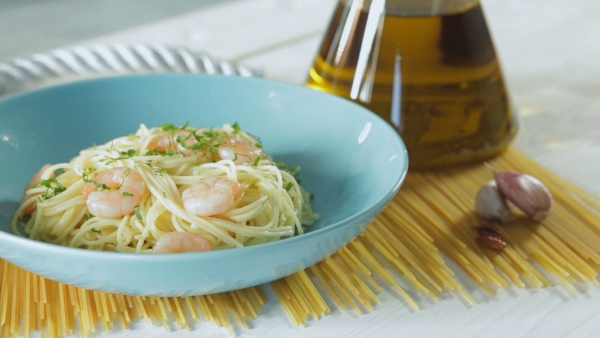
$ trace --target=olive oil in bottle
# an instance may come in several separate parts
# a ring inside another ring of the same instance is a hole
[[[342,0],[337,7],[328,31],[309,75],[308,86],[350,99],[368,108],[392,124],[401,135],[408,148],[411,167],[425,167],[483,159],[502,151],[515,135],[517,128],[505,88],[499,64],[480,4],[476,1],[444,0],[419,1],[415,0],[378,1]]]

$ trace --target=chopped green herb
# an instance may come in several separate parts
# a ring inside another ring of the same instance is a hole
[[[192,133],[189,134],[189,135],[185,137],[182,135],[178,136],[176,139],[176,141],[182,145],[186,146],[185,142],[191,137],[192,137]]]
[[[126,152],[120,152],[121,155],[124,156],[132,157],[136,155],[137,153],[138,152],[134,149],[130,149]]]
[[[166,198],[167,197],[165,192],[163,191],[162,190],[162,195]]]
[[[123,192],[123,196],[129,196],[133,197],[133,194],[129,192]]]
[[[46,187],[46,191],[42,194],[42,198],[45,200],[49,199],[65,191],[67,188],[62,185],[62,184],[58,182],[56,178],[51,178],[49,179],[40,181],[39,184],[45,187]]]
[[[41,179],[37,181],[32,185],[31,189],[36,188],[43,180]]]
[[[101,184],[89,179],[90,174],[94,173],[96,169],[94,168],[90,168],[88,169],[83,169],[82,176],[83,181],[86,183],[90,183],[94,184],[94,188],[97,189],[106,190],[110,189],[107,185],[103,183]]]
[[[177,150],[165,149],[167,150],[161,151],[155,149],[151,149],[153,150],[149,150],[145,155],[147,156],[158,155],[165,157],[163,156],[171,156],[179,154],[181,154],[181,152]]]
[[[159,175],[162,176],[164,174],[168,174],[170,173],[166,170],[162,168],[158,167],[153,167],[154,172]]]
[[[284,162],[275,162],[276,165],[279,169],[287,172],[291,175],[297,180],[298,180],[298,177],[301,171],[301,167],[300,166],[294,167],[288,167],[288,165]]]
[[[260,149],[264,148],[263,147],[262,144],[258,143],[256,143],[255,146]]]
[[[232,127],[234,130],[234,134],[238,133],[241,129],[238,123],[239,122],[235,122],[232,126]]]
[[[258,166],[259,162],[261,158],[260,156],[257,156],[255,160],[254,161],[253,166]]]
[[[129,149],[128,151],[120,152],[120,157],[113,158],[100,160],[100,162],[106,162],[106,164],[110,164],[115,162],[118,160],[122,160],[126,159],[131,158],[137,155],[137,151],[133,149]]]
[[[89,214],[85,213],[87,214],[83,214],[85,215],[83,216],[85,221],[89,221],[88,220],[95,217],[94,215]]]
[[[139,210],[139,205],[135,207],[135,213],[138,220],[143,220],[143,219]]]
[[[159,127],[164,131],[169,131],[177,129],[174,125],[170,123],[165,123],[167,124],[163,124]]]
[[[297,178],[301,170],[301,167],[299,166],[295,167],[288,167],[287,170],[293,177]]]
[[[211,129],[212,130],[204,131],[204,136],[208,137],[212,139],[214,139],[221,135],[219,131],[215,131]]]
[[[134,247],[132,243],[130,243],[126,246],[133,248]]]
[[[291,182],[287,182],[289,183],[285,186],[285,190],[288,191],[293,187],[293,183]]]
[[[128,167],[127,169],[123,174],[123,179],[121,183],[116,189],[117,190],[119,190],[123,185],[126,178],[127,177],[128,177],[130,173],[130,169]]]
[[[100,233],[101,233],[101,231],[94,228],[93,229],[92,227],[91,232]]]

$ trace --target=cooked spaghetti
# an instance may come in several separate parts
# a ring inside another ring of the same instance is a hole
[[[240,129],[237,124],[211,129],[193,128],[186,125],[179,128],[169,124],[149,129],[142,124],[135,134],[117,138],[103,145],[85,149],[68,163],[45,166],[30,184],[12,221],[12,229],[15,234],[46,242],[67,246],[97,250],[144,253],[200,251],[248,246],[274,241],[303,233],[303,227],[315,222],[308,195],[300,186],[296,178],[300,168],[291,168],[280,162],[274,162],[256,138]],[[185,238],[186,242],[179,237],[166,243],[165,239],[174,233]]]

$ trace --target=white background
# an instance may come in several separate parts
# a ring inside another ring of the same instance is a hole
[[[517,147],[552,170],[588,190],[600,195],[600,103],[598,99],[600,92],[600,2],[593,0],[482,0],[513,100],[522,120]],[[31,6],[4,7],[0,15],[0,58],[7,60],[20,54],[72,45],[121,42],[162,42],[186,45],[221,57],[264,69],[267,78],[300,84],[304,81],[331,14],[335,0],[268,0],[183,2],[157,10],[155,0],[129,15],[109,15],[113,20],[101,20],[83,30],[79,29],[84,19],[78,17],[88,9],[97,11],[99,7],[76,5],[74,0],[61,0],[50,2],[35,1]],[[459,273],[457,278],[479,304],[470,307],[459,295],[445,294],[437,304],[413,293],[422,310],[414,311],[395,293],[388,289],[379,295],[381,301],[372,313],[358,316],[349,310],[339,310],[331,301],[332,314],[318,321],[310,320],[305,328],[294,328],[270,289],[266,288],[270,300],[258,319],[250,323],[251,329],[236,329],[239,337],[426,337],[600,337],[600,288],[589,284],[578,284],[579,293],[572,293],[560,286],[539,290],[507,288],[492,298],[472,284],[464,274]],[[198,323],[192,332],[180,331],[168,334],[160,327],[137,321],[130,331],[99,332],[96,336],[133,337],[229,337],[227,331],[204,321]],[[43,19],[64,12],[65,22]],[[156,21],[162,12],[174,16]],[[103,1],[104,6],[112,5],[118,10],[117,2]],[[38,35],[48,29],[60,25],[45,36]],[[17,14],[22,19],[8,21]]]

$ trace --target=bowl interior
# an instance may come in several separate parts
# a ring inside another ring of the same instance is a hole
[[[106,142],[114,138],[135,132],[141,122],[150,127],[165,123],[181,125],[188,121],[191,126],[216,127],[237,121],[244,130],[260,137],[264,147],[276,160],[302,167],[301,178],[303,187],[314,194],[313,207],[322,217],[309,231],[313,231],[347,218],[380,201],[384,195],[396,186],[406,171],[407,161],[404,146],[395,132],[384,121],[355,104],[332,96],[296,86],[259,79],[198,75],[145,75],[87,81],[54,87],[14,96],[0,101],[0,158],[4,164],[0,166],[0,230],[10,232],[10,221],[16,209],[24,187],[42,164],[68,161],[82,149]]]

